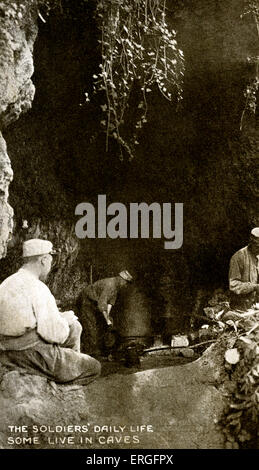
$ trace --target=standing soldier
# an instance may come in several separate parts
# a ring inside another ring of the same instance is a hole
[[[113,320],[110,314],[111,310],[115,303],[120,290],[133,280],[133,279],[129,272],[124,270],[117,276],[99,280],[83,289],[78,298],[77,303],[78,312],[80,316],[80,320],[83,324],[84,328],[83,343],[87,349],[87,353],[98,357],[104,353],[105,345],[104,337],[109,330],[113,325]]]

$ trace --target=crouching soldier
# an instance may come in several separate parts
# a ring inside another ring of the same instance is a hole
[[[92,284],[90,284],[83,289],[77,300],[77,307],[80,318],[84,326],[84,342],[87,352],[92,355],[97,356],[108,355],[112,346],[112,335],[109,334],[113,326],[113,320],[111,314],[111,310],[115,303],[120,290],[133,280],[133,278],[129,272],[124,270],[117,276],[99,280]]]
[[[73,312],[69,311],[61,313],[57,307],[55,299],[45,283],[50,270],[55,253],[51,242],[39,239],[32,239],[24,242],[23,247],[23,256],[24,264],[17,272],[6,279],[0,286],[0,363],[13,368],[21,368],[29,373],[43,376],[59,383],[75,383],[83,385],[87,385],[100,375],[101,367],[97,360],[85,354],[80,353],[80,339],[82,328]]]

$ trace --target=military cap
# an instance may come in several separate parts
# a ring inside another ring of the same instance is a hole
[[[256,238],[259,238],[259,227],[256,227],[251,230],[251,235]]]
[[[126,270],[124,270],[120,272],[119,275],[121,278],[129,282],[130,282],[134,279],[133,278],[130,273]]]
[[[53,249],[53,245],[50,241],[46,240],[38,239],[32,239],[25,241],[23,244],[23,257],[38,256],[46,254],[56,254],[57,252]]]

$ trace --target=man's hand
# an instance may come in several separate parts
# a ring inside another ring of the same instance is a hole
[[[61,312],[61,314],[67,321],[69,326],[77,320],[78,318],[71,309],[70,311]]]

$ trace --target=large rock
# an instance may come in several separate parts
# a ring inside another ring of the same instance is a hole
[[[48,382],[45,378],[16,371],[8,371],[0,369],[1,382],[0,387],[0,448],[8,448],[21,447],[20,443],[13,444],[9,442],[8,438],[28,438],[29,435],[38,436],[38,433],[32,433],[33,426],[55,426],[59,425],[64,426],[80,422],[80,410],[84,408],[85,400],[83,391],[83,387],[72,385],[59,387],[53,382]],[[42,432],[40,436],[40,444],[35,444],[36,448],[48,446],[47,435],[42,427]],[[29,432],[13,432],[11,426],[26,426]]]
[[[188,449],[224,448],[224,437],[217,423],[223,413],[225,401],[221,387],[223,375],[223,361],[221,353],[217,356],[212,349],[197,361],[181,366],[152,369],[126,375],[119,373],[101,378],[86,387],[59,385],[48,382],[45,378],[23,374],[17,371],[3,372],[0,388],[1,415],[0,424],[0,444],[2,448],[22,447],[21,441],[13,442],[7,438],[37,436],[40,442],[23,444],[23,447],[50,448],[68,447],[73,448],[119,448]],[[14,432],[10,430],[9,425],[27,427],[25,432]],[[59,440],[71,437],[70,443]],[[33,426],[37,426],[35,434],[32,432]],[[85,425],[86,432],[81,431]]]
[[[127,426],[123,433],[111,432],[103,432],[92,434],[95,438],[93,446],[99,448],[107,446],[108,441],[108,448],[155,448],[187,449],[198,448],[203,449],[224,447],[224,439],[221,431],[217,424],[223,412],[225,402],[222,394],[217,387],[221,381],[222,367],[218,360],[212,362],[209,354],[196,361],[183,366],[170,367],[162,369],[153,369],[125,376],[120,375],[110,376],[88,386],[85,391],[88,423],[99,426]],[[118,441],[108,435],[121,436],[122,440],[118,445]],[[137,426],[144,425],[143,432],[139,432]],[[134,442],[133,436],[137,436],[138,442]]]

